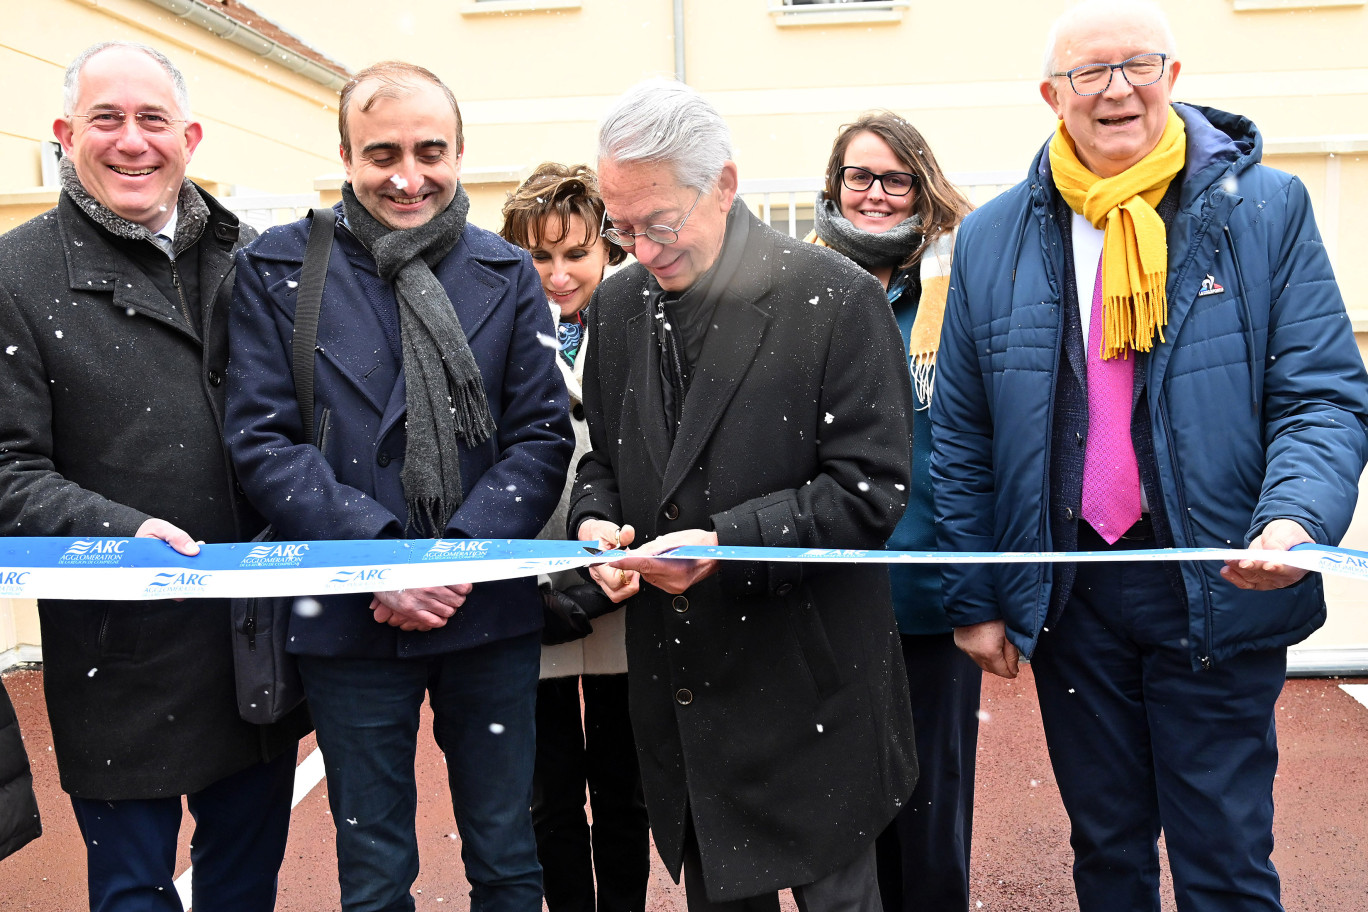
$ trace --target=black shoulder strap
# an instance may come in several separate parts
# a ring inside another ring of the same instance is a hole
[[[314,441],[314,353],[316,345],[322,296],[330,253],[333,243],[337,213],[328,206],[311,210],[311,224],[296,301],[293,341],[293,370],[297,400],[303,429],[303,442]]]

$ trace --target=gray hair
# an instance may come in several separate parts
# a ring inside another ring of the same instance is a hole
[[[1062,13],[1053,23],[1047,37],[1043,67],[1043,75],[1047,78],[1058,72],[1057,47],[1060,36],[1079,22],[1091,16],[1104,16],[1115,18],[1128,15],[1147,22],[1159,35],[1161,46],[1155,49],[1167,55],[1170,61],[1177,59],[1177,44],[1165,13],[1159,5],[1151,0],[1083,0]]]
[[[124,41],[105,41],[93,45],[85,49],[70,63],[65,72],[63,87],[63,115],[68,117],[72,116],[80,89],[80,73],[86,63],[101,52],[113,48],[126,48],[143,52],[149,56],[163,68],[171,80],[180,115],[187,119],[191,116],[187,84],[182,73],[162,52],[148,45]]]
[[[711,190],[733,153],[730,130],[720,114],[695,89],[674,80],[655,79],[643,82],[629,89],[613,106],[602,122],[599,133],[598,158],[619,163],[643,162],[668,164],[680,185],[704,192]]]

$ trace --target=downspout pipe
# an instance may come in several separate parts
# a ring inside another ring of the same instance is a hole
[[[330,89],[340,91],[345,85],[348,78],[280,44],[200,0],[147,0],[155,5],[257,55]]]
[[[685,64],[685,40],[683,0],[673,0],[674,40],[675,75],[678,81],[687,83]]]

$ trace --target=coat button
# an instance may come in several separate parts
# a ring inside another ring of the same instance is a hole
[[[667,503],[663,510],[663,514],[666,519],[672,521],[678,519],[680,514],[678,506],[673,503]]]
[[[1085,444],[1085,439],[1080,432],[1076,432],[1075,436],[1076,438],[1076,445],[1082,448]]]
[[[572,418],[578,421],[583,421],[585,418],[585,414],[583,404],[576,402],[571,409]]]
[[[390,464],[391,458],[387,452],[382,451],[377,456],[376,462],[381,468],[386,467]]]
[[[686,706],[692,703],[693,697],[691,690],[684,688],[680,688],[675,695],[676,702],[680,705]]]
[[[673,609],[678,613],[682,614],[688,611],[689,605],[687,598],[681,595],[675,596],[672,602]]]
[[[1074,511],[1070,508],[1066,508],[1065,513],[1065,518],[1069,521],[1073,521],[1075,517]]]
[[[223,380],[222,374],[216,370],[210,370],[207,375],[208,383],[215,388],[222,384]]]
[[[775,588],[775,594],[779,596],[787,596],[793,589],[793,585],[789,583],[783,583]]]

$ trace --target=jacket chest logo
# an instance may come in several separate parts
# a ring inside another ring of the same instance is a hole
[[[1217,282],[1211,274],[1207,274],[1202,282],[1197,296],[1199,297],[1223,293],[1225,288]]]

